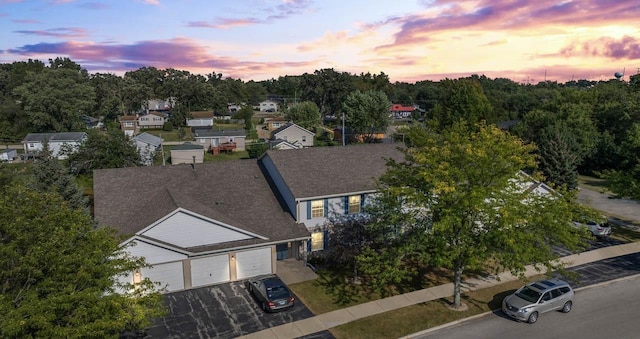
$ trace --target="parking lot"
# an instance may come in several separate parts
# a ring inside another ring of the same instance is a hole
[[[313,316],[306,306],[297,299],[293,308],[275,313],[267,313],[263,312],[242,281],[171,293],[164,295],[165,302],[168,308],[168,315],[155,321],[154,325],[147,330],[147,338],[231,338],[259,331],[264,329],[307,318]],[[311,338],[332,338],[331,334],[327,331],[322,333],[315,333]]]

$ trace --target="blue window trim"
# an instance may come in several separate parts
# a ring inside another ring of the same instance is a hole
[[[307,204],[307,220],[310,220],[311,218],[311,209],[312,201],[308,201],[306,202]]]

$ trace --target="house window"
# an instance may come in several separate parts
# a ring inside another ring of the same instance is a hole
[[[302,142],[306,142],[306,137],[304,134],[302,137]]]
[[[313,200],[315,201],[311,201],[311,217],[313,218],[320,217],[324,217],[324,201],[322,200]]]
[[[319,251],[324,249],[324,232],[315,232],[311,234],[311,250],[314,251]]]
[[[133,125],[133,123],[131,122],[126,122],[124,123],[125,127],[132,127]]]
[[[361,207],[361,196],[359,195],[352,195],[354,196],[349,196],[348,201],[348,213],[351,214],[360,213]]]

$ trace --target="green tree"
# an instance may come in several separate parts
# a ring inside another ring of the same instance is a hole
[[[52,64],[52,67],[46,68],[41,72],[27,74],[25,82],[15,88],[12,92],[20,102],[34,131],[41,132],[54,132],[73,131],[85,128],[80,116],[92,111],[95,105],[95,91],[88,81],[88,76],[85,70],[78,70],[68,66],[57,66]]]
[[[43,150],[40,152],[39,157],[34,163],[32,169],[34,178],[31,187],[42,192],[48,192],[57,194],[68,203],[71,208],[82,211],[89,214],[88,203],[88,199],[84,196],[81,188],[76,183],[74,178],[70,173],[69,169],[54,156],[49,148],[47,141],[43,142]]]
[[[41,192],[12,184],[0,198],[0,282],[0,338],[117,338],[122,331],[141,329],[150,325],[150,318],[164,314],[164,309],[160,297],[152,283],[146,280],[134,289],[116,282],[116,276],[131,272],[144,262],[127,257],[114,234],[113,229],[105,228],[94,229],[88,215],[72,208],[56,194]]]
[[[548,182],[553,183],[555,187],[564,185],[570,190],[575,189],[578,185],[578,166],[580,162],[580,147],[575,138],[568,129],[563,128],[562,125],[553,125],[543,129],[539,139],[538,147],[540,154],[540,169]]]
[[[318,106],[314,103],[310,101],[305,101],[293,105],[288,108],[285,113],[285,118],[306,129],[311,130],[320,125],[322,118]]]
[[[237,117],[244,120],[244,126],[245,130],[250,131],[253,129],[253,124],[252,119],[254,112],[253,108],[250,106],[245,106],[241,108],[237,114]]]
[[[343,104],[343,109],[345,116],[345,123],[356,133],[363,135],[365,140],[369,141],[373,141],[376,132],[385,132],[391,121],[389,114],[389,110],[391,104],[384,92],[378,91],[371,91],[363,92],[356,90],[347,96]]]
[[[431,133],[426,140],[412,140],[415,146],[404,149],[405,162],[388,161],[389,169],[381,178],[381,196],[387,196],[385,205],[401,213],[399,204],[415,215],[397,222],[388,219],[386,227],[391,228],[401,235],[407,225],[429,225],[422,247],[417,247],[434,266],[449,268],[453,272],[454,292],[454,306],[460,306],[462,276],[465,270],[483,269],[498,272],[506,269],[519,276],[523,276],[526,265],[534,263],[554,270],[562,265],[554,260],[558,256],[552,251],[553,246],[563,246],[573,251],[584,245],[583,233],[577,232],[570,224],[575,206],[573,195],[563,191],[549,195],[532,193],[522,189],[523,185],[533,179],[519,174],[524,168],[535,168],[534,147],[492,126],[484,124],[473,126],[460,122],[440,134]]]
[[[496,120],[493,116],[493,107],[484,93],[483,89],[478,80],[470,78],[453,80],[449,79],[445,79],[440,82],[440,85],[443,89],[444,93],[433,110],[433,119],[440,128],[446,128],[462,119],[473,125],[483,120],[493,122]]]
[[[135,146],[131,141],[121,130],[115,129],[111,129],[106,132],[107,133],[89,129],[87,138],[79,147],[77,151],[73,152],[69,152],[69,162],[74,173],[92,175],[94,169],[117,168],[136,166],[142,165],[140,154]]]

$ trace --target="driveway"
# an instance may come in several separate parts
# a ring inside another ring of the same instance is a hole
[[[233,338],[291,322],[308,318],[314,315],[297,298],[294,308],[276,313],[264,313],[246,288],[243,282],[232,282],[224,284],[171,293],[165,294],[164,299],[168,309],[168,315],[155,320],[154,325],[147,329],[147,338]],[[329,332],[316,333],[313,338],[333,338]]]
[[[582,203],[600,211],[610,216],[630,223],[634,223],[640,226],[640,204],[634,200],[613,198],[612,194],[603,193],[587,188],[581,188],[578,193],[577,200]]]

